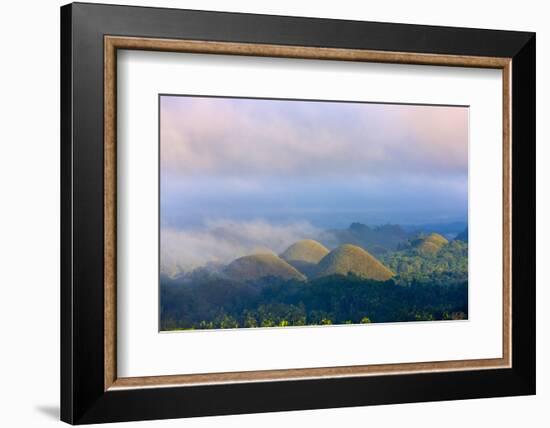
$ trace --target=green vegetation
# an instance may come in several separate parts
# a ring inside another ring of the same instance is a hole
[[[413,279],[426,281],[431,279],[432,274],[438,274],[439,278],[447,276],[449,280],[462,278],[467,282],[468,264],[468,244],[462,241],[454,240],[443,246],[434,252],[426,252],[424,248],[417,246],[414,240],[399,250],[385,255],[381,257],[381,261],[399,276],[403,280],[413,280]]]
[[[161,277],[160,292],[161,330],[247,328],[342,324],[361,324],[391,322],[468,319],[468,243],[461,240],[449,241],[438,233],[425,234],[421,234],[402,242],[393,250],[387,250],[377,258],[357,245],[344,244],[330,251],[316,241],[308,240],[298,241],[278,256],[274,254],[257,254],[238,258],[226,266],[219,266],[215,269],[200,268],[178,278]]]
[[[239,283],[235,282],[206,280],[192,286],[161,285],[161,330],[183,329],[246,328],[263,327],[371,323],[429,320],[459,319],[467,316],[467,282],[461,281],[448,282],[448,278],[443,278],[447,285],[441,285],[431,281],[414,281],[400,285],[393,280],[383,281],[368,280],[352,274],[343,276],[337,274],[316,279],[308,283],[297,280],[287,281],[271,277],[265,278],[260,282]]]

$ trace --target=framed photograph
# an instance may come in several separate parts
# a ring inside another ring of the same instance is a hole
[[[534,33],[75,3],[61,8],[61,224],[61,420],[77,424],[535,394],[535,37]]]

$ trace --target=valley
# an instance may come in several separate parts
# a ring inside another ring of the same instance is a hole
[[[292,326],[466,319],[468,315],[468,257],[467,228],[454,234],[456,239],[448,239],[437,232],[407,231],[399,225],[388,225],[373,227],[353,222],[348,229],[322,232],[317,236],[296,241],[279,254],[272,251],[262,251],[238,257],[227,264],[211,263],[171,276],[161,274],[160,284],[161,300],[161,330],[173,330],[272,327],[288,327]]]

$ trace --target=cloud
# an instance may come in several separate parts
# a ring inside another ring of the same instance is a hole
[[[204,227],[200,229],[187,229],[165,228],[161,229],[161,272],[171,276],[211,263],[221,263],[226,264],[239,257],[260,252],[271,252],[280,253],[297,240],[316,236],[321,232],[309,223],[304,221],[284,224],[272,224],[263,220],[239,221],[219,219],[206,222]]]
[[[388,221],[401,223],[428,222],[438,218],[461,218],[466,215],[468,206],[468,109],[463,107],[421,106],[380,104],[163,96],[161,100],[161,173],[160,194],[162,227],[185,228],[179,232],[171,230],[165,244],[172,247],[164,253],[171,266],[189,267],[203,262],[204,256],[195,262],[196,254],[204,254],[212,262],[269,245],[274,241],[248,240],[235,251],[232,240],[212,236],[211,225],[203,230],[189,231],[189,227],[204,224],[204,219],[218,216],[243,221],[259,219],[276,224],[288,224],[302,219],[323,228],[342,227],[349,221],[384,223]],[[183,258],[177,255],[186,251],[185,242],[201,251],[188,251]]]
[[[311,176],[349,175],[372,176],[463,173],[467,171],[468,109],[461,107],[395,105],[356,103],[314,102],[187,97],[162,97],[161,104],[161,171],[168,176],[209,176],[245,177],[278,175],[306,177]]]

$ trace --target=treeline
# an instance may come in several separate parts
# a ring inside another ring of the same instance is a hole
[[[161,330],[239,328],[287,326],[397,322],[412,321],[458,319],[467,318],[468,298],[467,277],[458,273],[446,273],[434,271],[413,279],[401,277],[383,282],[365,279],[354,275],[333,275],[307,282],[291,280],[285,281],[272,277],[253,282],[239,282],[221,278],[199,277],[192,282],[180,283],[161,279]]]
[[[397,251],[387,253],[381,256],[380,260],[403,279],[408,280],[426,280],[428,281],[436,275],[440,275],[448,273],[450,277],[457,278],[467,278],[468,270],[468,244],[462,241],[455,241],[450,242],[442,247],[439,251],[433,254],[425,253],[421,253],[408,242],[401,245]]]

